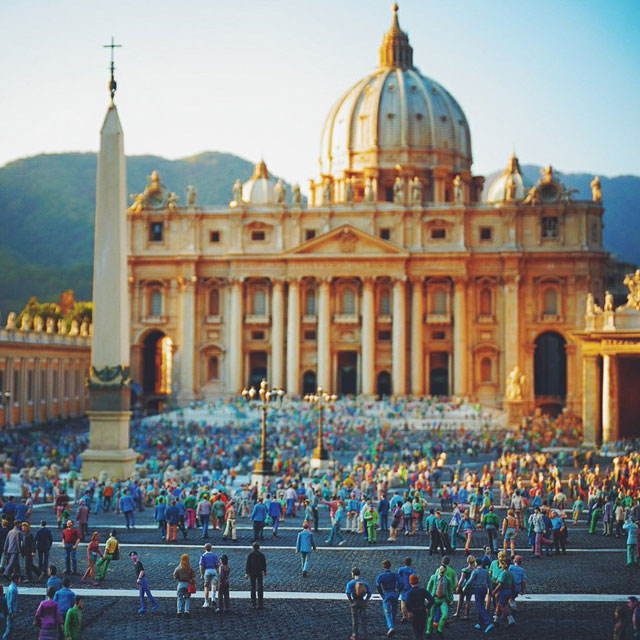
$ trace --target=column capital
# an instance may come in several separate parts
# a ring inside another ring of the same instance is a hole
[[[423,276],[411,275],[410,277],[409,275],[409,280],[412,286],[421,286],[423,285],[425,280]]]
[[[364,286],[373,286],[377,280],[377,276],[365,276],[360,278]]]
[[[452,276],[451,279],[455,287],[458,288],[463,286],[466,287],[469,285],[469,280],[470,282],[468,275],[464,274],[466,275],[462,275]]]
[[[282,276],[277,276],[273,277],[268,278],[272,284],[273,285],[278,285],[283,286],[285,282],[285,278]]]
[[[232,286],[242,285],[246,277],[242,276],[233,276],[228,278],[228,284]]]
[[[295,286],[297,287],[301,285],[303,280],[303,276],[299,276],[295,275],[297,276],[286,276],[285,280],[287,284],[291,287],[291,286]]]
[[[400,275],[398,276],[393,276],[390,278],[393,285],[393,286],[405,284],[407,280],[408,279],[406,275]]]
[[[330,276],[317,276],[316,279],[317,282],[320,286],[327,285],[327,286],[331,284],[333,278]]]

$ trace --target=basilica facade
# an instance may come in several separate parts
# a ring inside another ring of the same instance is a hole
[[[318,178],[311,182],[308,199],[272,176],[262,161],[248,180],[230,185],[230,205],[213,207],[197,202],[196,185],[180,200],[155,171],[129,208],[129,284],[131,308],[131,370],[148,405],[176,398],[180,402],[238,392],[266,377],[270,384],[296,396],[321,386],[334,393],[376,395],[459,395],[500,406],[510,371],[520,368],[523,409],[567,407],[578,413],[583,403],[578,348],[568,336],[582,321],[588,292],[602,297],[606,255],[602,246],[602,207],[599,180],[593,179],[591,200],[576,200],[547,166],[536,185],[527,184],[514,154],[483,199],[484,179],[473,174],[470,128],[461,107],[445,88],[416,69],[408,36],[400,27],[395,7],[391,28],[384,36],[376,68],[335,101],[322,128]]]

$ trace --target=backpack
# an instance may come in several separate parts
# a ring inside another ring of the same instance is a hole
[[[112,560],[115,561],[119,560],[120,559],[119,552],[119,543],[117,543],[116,547],[112,555]]]
[[[354,589],[355,598],[358,600],[363,600],[365,597],[367,593],[366,587],[363,582],[356,582]]]

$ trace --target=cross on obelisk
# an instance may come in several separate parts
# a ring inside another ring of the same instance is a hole
[[[114,37],[111,38],[111,43],[107,45],[103,45],[104,48],[111,48],[111,55],[110,68],[111,76],[109,85],[109,89],[112,102],[116,91],[117,84],[114,78],[114,72],[115,68],[114,63],[114,49],[123,47],[120,45],[114,43]]]

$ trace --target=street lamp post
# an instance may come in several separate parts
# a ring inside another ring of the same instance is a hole
[[[317,443],[310,461],[310,468],[314,470],[317,469],[326,469],[330,466],[329,457],[329,453],[324,444],[323,427],[324,429],[323,418],[324,408],[333,409],[339,396],[325,392],[322,387],[319,386],[315,394],[307,394],[304,398],[305,401],[314,405],[318,410],[318,430]]]
[[[267,435],[266,428],[268,407],[273,406],[272,402],[278,401],[280,406],[285,393],[282,389],[268,390],[267,380],[263,379],[258,390],[253,387],[243,389],[242,394],[243,399],[249,404],[257,401],[261,410],[261,446],[260,455],[254,466],[254,470],[252,476],[252,483],[264,484],[267,478],[273,475],[273,465],[272,461],[267,454]]]

